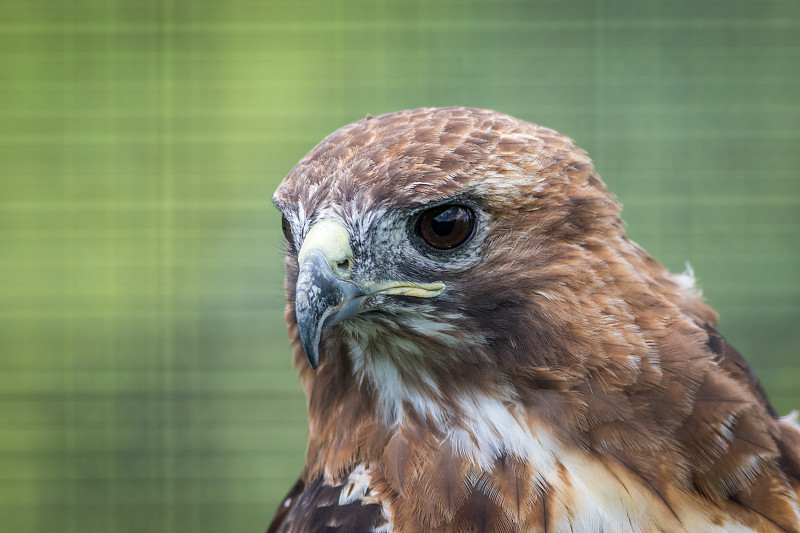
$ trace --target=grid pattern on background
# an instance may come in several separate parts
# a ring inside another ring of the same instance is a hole
[[[301,468],[305,439],[304,401],[291,364],[283,325],[279,219],[268,200],[290,167],[327,133],[362,116],[418,106],[467,105],[496,109],[558,129],[589,151],[603,177],[622,200],[630,235],[675,272],[690,260],[708,299],[722,316],[721,330],[753,363],[781,413],[800,405],[800,282],[800,92],[800,3],[791,0],[506,2],[118,0],[6,1],[0,7],[0,472],[0,530],[25,532],[260,531]]]

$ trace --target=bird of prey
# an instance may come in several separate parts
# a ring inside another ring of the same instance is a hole
[[[584,152],[558,132],[492,111],[455,107],[418,109],[365,118],[330,134],[292,169],[274,195],[287,241],[285,260],[286,317],[294,358],[307,399],[309,437],[302,475],[278,509],[269,532],[746,532],[800,532],[800,428],[791,417],[779,418],[745,359],[715,330],[718,318],[695,288],[691,273],[672,274],[625,235],[618,202],[601,180]]]

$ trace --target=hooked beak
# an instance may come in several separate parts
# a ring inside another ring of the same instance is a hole
[[[309,231],[298,254],[299,269],[295,297],[295,309],[301,342],[311,367],[317,369],[319,362],[319,343],[323,330],[338,323],[359,312],[363,297],[380,294],[427,298],[433,298],[445,289],[444,283],[378,282],[370,281],[357,283],[352,280],[353,253],[349,243],[349,234],[346,228],[336,221],[325,219],[314,225]]]

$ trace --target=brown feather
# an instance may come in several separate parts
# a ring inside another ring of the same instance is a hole
[[[433,456],[432,460],[426,462],[421,470],[419,489],[429,497],[446,521],[451,521],[462,506],[473,488],[478,469],[467,460],[459,457],[449,441],[445,441]]]
[[[522,531],[509,517],[503,508],[497,505],[490,496],[479,490],[473,490],[452,523],[447,526],[446,531],[454,533],[517,533]]]
[[[777,443],[780,453],[780,464],[783,471],[790,479],[796,492],[800,493],[800,428],[790,426],[788,422],[781,422],[779,425],[781,433]]]
[[[401,496],[405,497],[409,495],[408,490],[420,473],[421,453],[400,433],[396,433],[388,442],[381,458],[381,471],[392,488]]]
[[[731,497],[731,501],[754,514],[748,513],[748,520],[757,531],[775,530],[788,533],[800,533],[800,526],[797,521],[796,503],[792,505],[792,501],[795,497],[785,485],[780,476],[770,469],[765,471],[758,478]]]
[[[533,512],[538,499],[535,485],[530,481],[534,478],[526,464],[503,453],[496,461],[490,475],[483,478],[484,490],[510,517],[516,524],[521,525],[526,523]]]

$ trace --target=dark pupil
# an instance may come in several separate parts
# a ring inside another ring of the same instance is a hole
[[[435,248],[442,250],[454,248],[470,238],[474,225],[474,217],[472,211],[464,206],[441,206],[424,212],[417,223],[416,232],[426,243]]]
[[[449,208],[432,219],[431,227],[436,234],[440,236],[446,236],[452,233],[454,229],[456,219],[459,218],[459,208]]]

